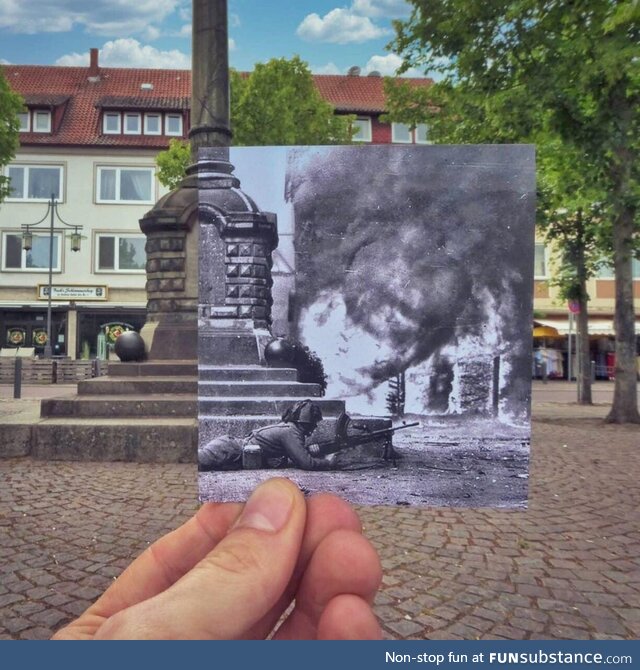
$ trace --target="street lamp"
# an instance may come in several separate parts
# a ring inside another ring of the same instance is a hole
[[[44,349],[44,358],[52,358],[51,333],[52,291],[53,257],[53,250],[54,232],[58,232],[73,229],[73,233],[71,233],[71,250],[75,252],[80,250],[81,244],[81,234],[82,226],[70,224],[64,221],[60,216],[58,210],[58,203],[53,193],[48,203],[47,211],[41,220],[31,224],[21,224],[23,248],[26,252],[33,248],[33,234],[32,229],[43,223],[49,217],[49,249],[47,309],[47,337]],[[53,227],[56,218],[64,227]]]

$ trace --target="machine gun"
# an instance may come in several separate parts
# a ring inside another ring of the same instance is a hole
[[[312,455],[327,455],[355,447],[381,439],[385,439],[385,446],[383,458],[395,462],[397,455],[391,443],[391,438],[394,433],[400,430],[420,425],[420,422],[407,423],[394,427],[371,431],[366,426],[352,422],[348,414],[343,412],[339,415],[336,425],[336,430],[334,439],[317,443]],[[349,428],[363,431],[361,435],[348,434]]]

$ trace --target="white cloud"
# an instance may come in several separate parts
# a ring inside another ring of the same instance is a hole
[[[159,29],[154,26],[149,26],[145,29],[143,37],[147,41],[152,41],[156,40],[160,37],[161,33]]]
[[[339,67],[332,62],[330,62],[321,66],[310,66],[310,69],[313,74],[317,74],[336,75],[343,74]]]
[[[228,41],[228,50],[231,51],[235,51],[236,49],[236,43],[234,39],[233,38],[229,38]]]
[[[391,53],[385,56],[375,55],[370,58],[364,68],[365,74],[375,70],[386,76],[394,76],[402,63],[402,59],[396,54]],[[401,76],[405,77],[421,77],[425,74],[415,68],[411,68]]]
[[[9,65],[11,64],[10,61],[6,60],[7,59],[0,58],[0,65]]]
[[[78,25],[90,33],[109,35],[119,35],[143,32],[151,26],[157,25],[177,9],[180,0],[138,0],[134,2],[127,0],[93,0],[89,3],[85,0],[42,0],[26,2],[17,0],[0,0],[0,27],[15,33],[34,34],[45,32],[68,32]]]
[[[230,13],[228,18],[230,27],[240,27],[241,25],[241,21],[239,15],[235,13]]]
[[[343,8],[335,8],[323,17],[313,13],[306,16],[296,30],[296,34],[303,39],[308,41],[337,43],[341,44],[362,42],[388,35],[391,31],[376,25],[367,17],[354,14],[351,10]]]
[[[192,23],[182,25],[178,34],[179,37],[190,38],[192,37]]]
[[[177,50],[161,51],[149,45],[143,45],[133,38],[127,38],[106,42],[100,50],[99,55],[100,66],[109,67],[154,68],[176,69],[190,69],[191,61],[189,56]],[[56,65],[71,66],[87,66],[89,62],[89,54],[72,53],[61,57],[55,62]]]
[[[353,0],[352,9],[355,13],[361,14],[365,16],[376,17],[403,18],[410,14],[411,7],[406,0]]]

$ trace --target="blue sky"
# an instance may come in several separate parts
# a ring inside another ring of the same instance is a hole
[[[83,65],[88,63],[88,52],[91,47],[99,47],[101,65],[116,67],[190,67],[191,0],[0,0],[0,62],[20,64]],[[408,17],[410,6],[405,0],[263,0],[229,0],[230,63],[239,70],[250,70],[256,62],[264,62],[274,57],[291,57],[299,54],[316,73],[343,74],[353,65],[361,66],[363,74],[373,70],[393,75],[401,60],[384,48],[393,37],[392,19]],[[422,73],[410,72],[416,77]]]

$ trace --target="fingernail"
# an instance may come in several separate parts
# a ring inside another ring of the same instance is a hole
[[[283,528],[289,519],[293,505],[294,499],[290,488],[275,481],[260,485],[252,494],[246,504],[240,517],[234,527],[239,528],[247,528],[270,532],[277,532]]]

